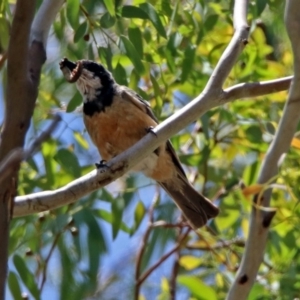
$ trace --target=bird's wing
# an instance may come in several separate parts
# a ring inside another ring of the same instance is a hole
[[[153,112],[151,108],[149,103],[146,101],[138,94],[134,91],[125,86],[121,86],[121,94],[122,98],[132,103],[142,111],[147,114],[157,123],[158,123],[158,121]],[[169,139],[166,143],[166,150],[170,153],[172,160],[176,167],[179,172],[179,174],[185,178],[186,178],[186,175],[184,171],[177,155]]]
[[[142,111],[147,114],[157,123],[159,122],[153,113],[149,103],[145,100],[138,94],[134,91],[124,86],[121,86],[121,94],[122,98],[132,103]]]

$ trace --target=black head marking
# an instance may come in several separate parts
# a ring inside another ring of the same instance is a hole
[[[110,72],[105,69],[102,65],[90,60],[81,60],[82,68],[85,69],[93,74],[94,77],[98,77],[100,78],[102,87],[104,88],[111,84],[115,83],[115,82]]]
[[[70,61],[65,57],[60,63],[60,67],[66,78],[70,83],[75,82],[78,89],[82,95],[84,99],[84,105],[83,110],[86,115],[91,116],[102,111],[104,112],[106,107],[111,106],[115,92],[115,87],[116,83],[111,73],[104,68],[104,66],[93,61],[89,60],[82,60],[75,62]]]

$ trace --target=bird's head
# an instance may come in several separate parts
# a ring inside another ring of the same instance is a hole
[[[101,94],[102,90],[106,88],[110,88],[115,82],[110,72],[107,71],[102,65],[90,60],[80,60],[76,62],[73,62],[65,58],[60,61],[60,68],[68,82],[73,83],[75,82],[77,87],[79,91],[83,96],[85,102],[95,100],[96,97]]]

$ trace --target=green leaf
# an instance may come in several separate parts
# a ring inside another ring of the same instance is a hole
[[[103,0],[103,1],[105,5],[107,10],[111,16],[115,16],[115,12],[114,1],[110,0]]]
[[[137,70],[133,69],[130,75],[129,83],[128,87],[136,91],[138,90],[138,86],[140,79],[140,75],[135,71]],[[144,96],[139,93],[142,97]]]
[[[80,177],[81,175],[81,168],[80,168],[78,160],[74,153],[67,149],[61,149],[55,154],[54,158],[61,166],[65,171],[71,174],[76,178]]]
[[[249,140],[250,141],[254,143],[261,143],[262,139],[262,131],[259,125],[251,125],[246,129],[246,133]]]
[[[202,159],[202,155],[201,153],[197,154],[196,152],[196,154],[192,154],[180,155],[180,161],[185,164],[189,166],[195,166],[199,165]]]
[[[200,279],[195,276],[181,275],[182,276],[178,276],[178,283],[184,286],[190,291],[192,295],[197,297],[197,299],[202,300],[218,300],[217,294],[213,288],[203,283]]]
[[[58,242],[58,248],[60,253],[59,254],[61,266],[61,274],[60,279],[61,277],[60,288],[60,299],[72,299],[73,289],[72,287],[75,286],[75,278],[74,280],[75,272],[75,266],[78,266],[74,260],[73,256],[71,255],[69,245],[65,243],[63,239],[59,239]]]
[[[1,31],[0,40],[0,47],[7,50],[9,41],[10,35],[9,33],[10,29],[10,25],[7,19],[3,18],[0,14],[0,33]]]
[[[77,29],[79,21],[79,15],[80,1],[78,0],[67,0],[66,13],[67,19],[72,28],[75,30]]]
[[[193,69],[194,60],[195,56],[196,48],[194,45],[189,44],[185,50],[184,55],[184,59],[182,65],[181,82],[185,82]]]
[[[146,12],[149,18],[153,24],[157,31],[162,37],[167,38],[166,33],[159,16],[154,7],[149,3],[142,3],[139,7],[145,12]]]
[[[213,28],[216,24],[218,20],[219,16],[215,14],[213,14],[208,16],[204,23],[204,28],[207,32],[213,29]]]
[[[182,41],[182,37],[183,38],[181,34],[177,32],[170,34],[166,48],[171,52],[173,56],[177,56],[177,52],[178,48],[180,45]]]
[[[101,236],[102,240],[103,238],[103,234],[100,228],[98,223],[93,221],[94,222],[90,222],[89,227],[87,238],[88,251],[89,255],[89,264],[88,275],[92,278],[93,282],[97,276],[100,260],[100,256],[99,254],[102,250],[101,243],[99,243],[99,237]]]
[[[99,47],[98,49],[98,53],[100,57],[100,61],[103,63],[105,60],[108,70],[111,71],[113,70],[112,63],[112,59],[113,55],[110,47],[108,45],[107,49],[106,47]]]
[[[176,66],[175,62],[174,57],[172,54],[172,53],[169,49],[165,49],[165,57],[167,61],[168,66],[172,73],[176,73]]]
[[[93,211],[94,215],[96,215],[98,217],[111,224],[113,220],[113,218],[112,213],[102,209],[98,209]],[[120,229],[125,232],[128,233],[130,233],[130,230],[128,226],[123,222],[121,222]]]
[[[220,213],[216,219],[214,221],[219,230],[222,231],[233,227],[234,226],[238,226],[238,222],[237,222],[241,216],[237,202],[234,195],[230,194],[230,196],[225,197],[222,202],[221,207]]]
[[[116,22],[116,18],[111,15],[111,14],[107,12],[105,13],[104,13],[100,19],[100,23],[101,27],[107,29],[107,28],[111,28],[115,23]]]
[[[98,273],[100,258],[101,255],[105,253],[107,249],[105,237],[101,228],[101,225],[96,218],[95,213],[97,211],[87,208],[82,211],[79,211],[75,216],[74,214],[74,219],[81,223],[83,222],[88,228],[88,233],[83,237],[86,239],[86,243],[88,250],[88,261],[89,259],[88,275],[93,282],[95,282]]]
[[[76,43],[80,40],[82,39],[86,32],[87,28],[87,22],[84,22],[80,24],[75,33],[74,38],[74,43]]]
[[[10,291],[14,299],[15,300],[20,300],[24,299],[22,296],[22,294],[18,278],[17,274],[15,272],[11,271],[8,276],[8,283]]]
[[[126,5],[122,7],[121,13],[122,17],[127,18],[134,18],[145,19],[149,19],[148,15],[145,11],[138,7],[129,5]]]
[[[255,283],[252,288],[250,293],[247,299],[250,300],[257,300],[259,299],[264,300],[268,299],[270,295],[267,289],[263,288],[265,287],[260,284],[256,283]]]
[[[54,154],[55,155],[57,148],[56,142],[52,140],[48,140],[47,142],[42,144],[42,152],[45,166],[47,179],[47,183],[50,188],[54,183],[55,179],[54,181],[55,176],[54,175],[55,171],[56,163],[53,159]]]
[[[159,86],[155,77],[151,75],[150,74],[150,79],[153,86],[155,97],[156,103],[154,108],[155,114],[156,116],[160,116],[162,109],[163,105],[163,101],[161,97],[161,92]]]
[[[171,6],[171,4],[169,0],[162,0],[161,7],[163,13],[167,16],[171,18],[172,14],[174,13],[174,9]],[[178,0],[177,2],[179,2]],[[177,8],[177,5],[176,6]]]
[[[130,27],[128,30],[128,35],[129,39],[134,46],[141,58],[142,56],[143,58],[143,44],[142,35],[140,29],[136,27]]]
[[[210,130],[209,126],[210,118],[211,117],[209,112],[206,113],[200,117],[202,126],[202,131],[207,141],[208,139],[209,141],[209,128]]]
[[[133,232],[135,232],[139,227],[145,215],[146,211],[145,207],[142,201],[138,201],[138,202],[135,209],[134,216],[134,223]]]
[[[112,227],[113,239],[115,239],[117,237],[120,227],[122,223],[122,217],[125,205],[124,199],[120,197],[113,200],[111,204],[112,216]]]
[[[124,51],[129,58],[133,64],[137,72],[141,75],[145,72],[145,69],[140,57],[134,46],[125,36],[121,36],[120,39],[120,43],[119,47]]]
[[[243,180],[247,186],[254,184],[255,184],[256,180],[257,179],[260,165],[261,164],[257,161],[256,160],[253,164],[246,166],[246,167],[243,174]]]
[[[66,109],[67,112],[71,112],[75,110],[76,108],[82,104],[82,97],[81,95],[77,90],[75,94],[73,97],[69,102]]]
[[[111,203],[114,199],[113,195],[105,188],[104,188],[102,189],[101,190],[101,200],[108,202],[110,202]]]
[[[66,228],[66,227],[70,220],[70,216],[67,213],[63,212],[64,213],[56,214],[55,220],[48,224],[48,228],[53,234],[57,234],[61,233],[64,228]]]
[[[14,255],[13,260],[15,266],[18,272],[18,273],[22,280],[24,284],[28,289],[32,295],[35,299],[40,299],[40,293],[36,284],[34,276],[30,271],[27,266],[24,260],[18,255]]]
[[[256,6],[255,4],[257,12],[257,17],[259,17],[262,13],[266,7],[267,3],[268,5],[268,0],[256,0]]]
[[[118,84],[127,86],[128,85],[127,78],[127,74],[125,70],[121,64],[119,62],[113,72],[113,74],[115,79]]]
[[[75,139],[82,148],[86,150],[89,148],[89,145],[87,141],[85,140],[80,132],[74,132],[74,137]]]
[[[180,257],[180,262],[179,260],[180,265],[186,269],[187,270],[192,270],[200,266],[203,261],[202,258],[200,258],[195,256],[189,255],[184,255]]]
[[[147,43],[151,43],[152,39],[152,36],[150,28],[145,28],[143,31],[143,37]],[[149,53],[148,55],[150,55]]]

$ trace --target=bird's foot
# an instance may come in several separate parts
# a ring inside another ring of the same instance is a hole
[[[106,166],[106,161],[105,160],[101,160],[99,163],[95,163],[96,168],[99,169],[100,169]]]
[[[152,126],[150,126],[146,128],[145,129],[147,133],[151,133],[157,137],[156,131],[155,133],[154,131],[154,127]]]

